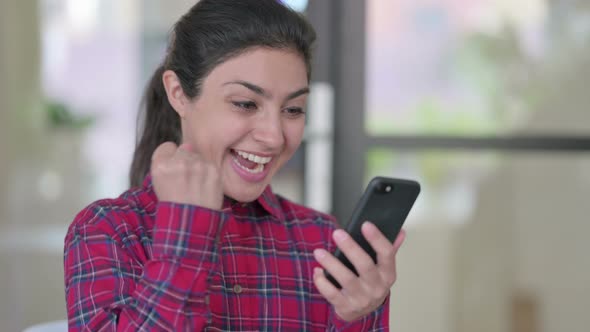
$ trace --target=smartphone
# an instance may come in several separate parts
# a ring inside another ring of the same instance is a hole
[[[401,230],[404,223],[412,207],[420,192],[420,183],[411,180],[381,177],[375,177],[370,182],[354,210],[347,227],[347,231],[350,235],[371,257],[376,264],[377,260],[376,253],[361,233],[361,226],[366,221],[370,221],[393,243]],[[338,248],[334,254],[341,262],[356,274],[359,275],[353,265]],[[336,287],[341,288],[340,284],[324,269],[326,276]]]

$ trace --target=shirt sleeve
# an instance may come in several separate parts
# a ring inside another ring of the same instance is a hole
[[[143,266],[128,243],[133,235],[122,236],[118,233],[125,228],[125,222],[120,214],[106,212],[101,208],[88,208],[77,216],[65,238],[64,269],[69,331],[155,331],[202,330],[210,318],[207,302],[209,278],[217,263],[216,243],[223,225],[230,214],[189,205],[159,202],[156,213],[151,256]],[[138,244],[150,239],[135,239]]]
[[[388,295],[385,301],[378,309],[358,320],[351,322],[344,321],[336,314],[333,306],[331,307],[330,314],[330,319],[328,331],[340,332],[381,331],[389,331],[389,313],[390,295]]]

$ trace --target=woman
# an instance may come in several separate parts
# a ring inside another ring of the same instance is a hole
[[[363,226],[364,234],[379,255],[377,264],[342,230],[337,230],[333,218],[291,202],[274,194],[269,185],[273,176],[295,152],[301,142],[305,119],[305,107],[310,76],[310,48],[315,38],[314,30],[302,17],[274,0],[201,0],[175,24],[165,62],[155,73],[145,94],[146,114],[131,168],[131,181],[134,187],[117,198],[97,201],[79,213],[70,227],[65,240],[65,289],[70,330],[213,330],[372,331],[388,329],[389,290],[395,280],[395,254],[404,238],[402,234],[393,246],[370,222]],[[330,255],[338,246],[359,270],[359,277]],[[323,269],[328,270],[343,287],[339,290],[324,277]]]

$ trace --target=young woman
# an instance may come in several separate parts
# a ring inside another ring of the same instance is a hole
[[[403,239],[403,232],[393,245],[370,223],[364,223],[363,233],[378,254],[377,264],[342,230],[338,230],[332,217],[293,203],[273,193],[269,185],[273,176],[295,152],[302,140],[306,100],[309,90],[311,45],[315,38],[315,31],[302,17],[274,0],[201,0],[175,24],[164,63],[154,74],[145,95],[146,114],[131,169],[132,188],[117,198],[97,201],[80,212],[70,227],[65,240],[65,290],[70,330],[105,331],[191,330],[366,331],[388,330],[389,291],[396,278],[395,255]],[[338,246],[360,271],[358,277],[331,255]],[[323,269],[327,270],[342,284],[342,289],[335,288],[324,276]]]

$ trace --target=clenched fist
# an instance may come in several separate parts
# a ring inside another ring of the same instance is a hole
[[[223,202],[223,188],[219,166],[203,158],[192,150],[189,144],[177,145],[171,142],[167,142],[160,145],[154,152],[152,156],[151,167],[152,180],[155,192],[160,201],[195,205],[212,209],[221,210]]]

